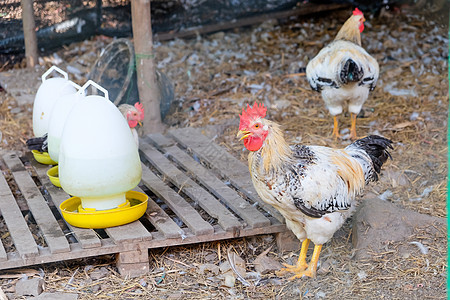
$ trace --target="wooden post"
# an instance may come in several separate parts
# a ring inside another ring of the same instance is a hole
[[[118,269],[120,274],[124,277],[132,278],[140,276],[145,275],[149,272],[149,263],[148,250],[147,248],[141,249],[139,247],[135,250],[129,251],[116,254],[116,266]]]
[[[27,67],[34,67],[38,62],[38,56],[37,39],[36,35],[33,8],[33,0],[21,0],[22,12],[22,18],[24,35],[25,45],[25,52],[27,64]]]
[[[140,102],[144,105],[145,117],[143,124],[143,130],[145,135],[150,133],[161,132],[165,129],[161,119],[160,106],[160,93],[157,87],[153,48],[151,18],[150,0],[131,0],[132,20],[133,37],[135,50],[137,80]]]

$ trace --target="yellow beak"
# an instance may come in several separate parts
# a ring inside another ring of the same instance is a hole
[[[237,134],[237,136],[235,137],[239,138],[239,140],[245,139],[246,138],[250,136],[251,135],[253,134],[249,131],[245,130],[240,130]]]
[[[138,123],[140,126],[141,128],[142,126],[142,122],[140,121],[138,121]]]

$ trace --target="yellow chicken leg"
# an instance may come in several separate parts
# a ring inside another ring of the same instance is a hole
[[[351,113],[351,121],[350,138],[351,140],[355,140],[357,139],[356,130],[356,119],[357,115],[353,113]]]
[[[317,265],[320,254],[322,247],[322,245],[315,245],[313,254],[311,260],[311,261],[307,269],[303,271],[298,272],[294,272],[295,274],[294,276],[289,279],[292,280],[296,278],[301,278],[302,276],[306,276],[310,277],[315,278],[316,276]]]
[[[334,126],[332,136],[333,136],[337,139],[338,138],[340,138],[337,116],[334,116]]]
[[[302,243],[302,245],[299,257],[297,262],[294,266],[287,264],[283,264],[286,268],[281,269],[281,272],[286,272],[297,273],[305,270],[308,266],[306,262],[306,256],[310,241],[309,239],[305,239]]]

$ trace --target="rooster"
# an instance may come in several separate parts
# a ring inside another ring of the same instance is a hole
[[[356,118],[368,97],[370,91],[375,88],[379,75],[379,66],[376,60],[365,51],[361,46],[361,33],[364,29],[364,23],[365,19],[363,13],[357,8],[353,11],[353,15],[347,20],[339,31],[333,42],[322,49],[308,64],[306,68],[306,74],[308,82],[313,90],[320,92],[327,108],[334,119],[334,127],[332,135],[337,138],[340,137],[339,133],[337,115],[341,114],[343,110],[343,105],[348,101],[348,110],[351,116],[351,121],[350,138],[353,140],[357,138],[356,131]]]
[[[138,102],[134,106],[127,104],[121,104],[118,108],[126,120],[131,130],[137,146],[139,146],[139,139],[136,127],[139,123],[141,125],[144,118],[144,112],[143,105]],[[36,150],[40,152],[48,152],[48,137],[46,133],[44,136],[35,138],[27,139],[26,143],[29,150]]]
[[[356,202],[355,198],[362,193],[366,184],[377,180],[382,166],[391,156],[387,149],[392,149],[391,141],[383,137],[373,135],[357,140],[344,149],[334,149],[322,146],[288,145],[284,137],[279,125],[265,118],[267,109],[263,106],[255,103],[252,108],[247,105],[247,109],[242,111],[237,137],[244,141],[244,146],[250,151],[248,159],[249,167],[254,187],[262,200],[279,210],[286,220],[286,225],[302,243],[299,259],[295,266],[287,265],[282,271],[295,273],[292,279],[304,276],[315,277],[318,260],[322,245],[331,239],[333,235],[342,225],[355,209]],[[305,260],[310,240],[315,244],[314,251],[309,266]]]

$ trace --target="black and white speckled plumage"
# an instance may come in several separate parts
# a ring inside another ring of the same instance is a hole
[[[365,154],[357,153],[361,151],[370,156],[372,163],[372,168],[368,168],[366,179],[366,184],[371,181],[375,181],[378,180],[378,175],[381,171],[381,168],[388,158],[392,158],[390,154],[386,149],[392,149],[392,141],[382,137],[374,135],[371,135],[357,140],[345,148],[347,151],[351,151],[353,157],[361,161],[365,161],[361,156]]]
[[[380,136],[371,136],[358,140],[344,149],[333,149],[329,147],[296,145],[290,147],[291,155],[285,158],[282,164],[272,168],[265,169],[264,144],[259,151],[251,152],[249,160],[253,182],[260,197],[266,202],[277,208],[286,219],[288,226],[297,236],[301,240],[307,237],[317,244],[322,244],[328,241],[354,209],[356,204],[355,197],[360,194],[367,183],[377,180],[381,166],[390,155],[386,148],[391,148],[391,141]],[[272,138],[269,133],[268,139]]]

